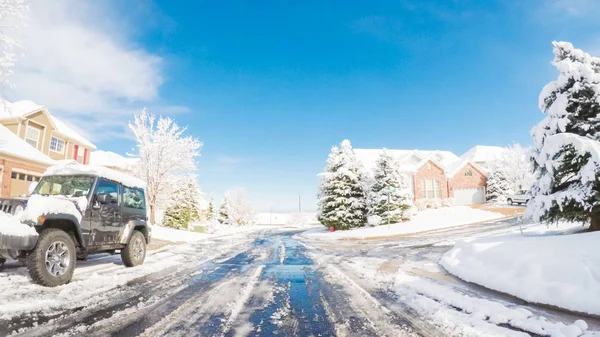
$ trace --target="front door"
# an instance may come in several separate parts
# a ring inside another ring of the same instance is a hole
[[[100,178],[97,184],[92,203],[91,230],[90,240],[88,244],[91,246],[105,245],[117,243],[119,233],[121,229],[120,202],[119,184]]]

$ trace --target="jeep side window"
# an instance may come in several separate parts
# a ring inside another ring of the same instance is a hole
[[[141,210],[145,210],[145,198],[143,190],[135,188],[131,188],[124,186],[124,206],[128,208],[136,209]]]
[[[96,192],[96,197],[99,195],[103,194],[107,194],[111,196],[111,204],[117,204],[118,202],[118,186],[114,183],[109,182],[101,178],[98,182]]]

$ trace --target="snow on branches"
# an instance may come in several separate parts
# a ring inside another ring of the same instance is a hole
[[[407,219],[411,216],[409,210],[413,205],[413,197],[405,177],[399,170],[400,164],[384,149],[377,161],[374,172],[373,183],[370,189],[369,198],[369,213],[380,217],[381,223],[396,223],[403,219]]]
[[[19,28],[27,18],[26,14],[29,9],[27,0],[0,0],[0,83],[10,85],[8,78],[13,72],[13,70],[17,57],[16,51],[20,46],[19,41],[12,37],[9,30],[14,30]]]
[[[227,191],[226,194],[227,201],[226,206],[227,220],[229,224],[237,226],[250,225],[254,223],[255,213],[251,204],[247,199],[247,195],[245,190],[240,188],[235,188]]]
[[[150,211],[150,222],[155,224],[155,216],[157,208],[166,209],[172,201],[172,195],[185,188],[190,179],[195,179],[192,173],[197,169],[195,160],[200,154],[202,143],[192,136],[184,136],[185,128],[180,128],[172,118],[160,116],[157,121],[155,115],[148,113],[146,109],[135,115],[133,123],[128,123],[136,138],[137,144],[137,152],[133,155],[140,159],[138,165],[132,169],[133,173],[147,182],[146,194]]]
[[[526,215],[532,216],[534,220],[553,222],[561,220],[574,221],[587,221],[591,219],[591,229],[600,231],[600,70],[600,59],[591,56],[567,42],[554,42],[554,51],[555,57],[553,64],[559,71],[559,77],[545,86],[540,95],[540,109],[548,115],[531,131],[534,141],[533,165],[538,178],[532,189],[532,197],[529,203]]]
[[[325,227],[333,227],[336,229],[346,229],[362,227],[365,225],[367,212],[366,197],[365,177],[362,166],[356,157],[349,141],[344,139],[339,148],[333,147],[329,156],[325,170],[321,175],[321,182],[319,187],[318,200],[318,219]]]

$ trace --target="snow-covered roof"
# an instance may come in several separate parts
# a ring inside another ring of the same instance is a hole
[[[97,147],[76,131],[67,125],[59,119],[51,115],[50,116],[57,129],[56,131],[61,134],[71,139],[75,140],[86,147],[94,151]]]
[[[125,173],[102,166],[90,165],[84,165],[77,163],[68,163],[63,165],[57,165],[49,167],[44,174],[44,176],[63,175],[78,175],[78,174],[99,176],[110,180],[118,182],[126,186],[132,187],[145,188],[145,184],[142,180]]]
[[[501,159],[505,156],[507,149],[506,147],[494,146],[487,146],[477,145],[469,150],[461,156],[461,159],[468,160],[478,163],[483,162],[489,162]]]
[[[486,176],[487,176],[487,171],[478,165],[473,161],[465,158],[461,158],[447,167],[446,172],[446,177],[451,178],[459,172],[465,165],[469,164]]]
[[[66,124],[56,117],[51,115],[46,107],[29,100],[23,100],[12,103],[5,100],[0,99],[0,119],[12,118],[25,116],[31,113],[37,112],[40,110],[45,110],[56,128],[56,132],[66,137],[76,141],[88,148],[95,150],[96,146]]]
[[[426,161],[431,160],[439,164],[442,168],[446,168],[453,163],[459,160],[459,157],[449,151],[441,151],[437,150],[433,151],[415,150],[391,150],[387,149],[387,153],[393,157],[399,162],[401,171],[406,172],[414,172]],[[382,153],[384,149],[353,149],[358,159],[362,163],[364,168],[368,170],[373,170],[379,157]]]
[[[50,165],[54,165],[56,162],[52,159],[29,144],[2,125],[0,123],[0,153],[5,153],[15,157],[31,160],[32,161]]]
[[[90,164],[94,165],[110,167],[126,168],[136,164],[138,159],[134,158],[130,158],[124,157],[114,152],[108,151],[98,150],[92,152],[90,156]]]

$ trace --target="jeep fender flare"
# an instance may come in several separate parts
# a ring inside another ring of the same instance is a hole
[[[49,226],[48,224],[49,220],[51,222],[55,220],[66,221],[73,224],[68,229],[72,230],[76,241],[83,248],[87,247],[81,231],[80,220],[72,214],[59,213],[57,214],[47,214],[43,215],[44,219],[44,223],[40,223],[36,226],[36,230],[39,234],[46,228],[52,228],[56,226]],[[64,226],[57,226],[56,228],[65,230],[67,228],[60,228]]]
[[[151,232],[150,228],[146,222],[142,220],[129,220],[123,227],[123,229],[119,238],[119,244],[127,244],[133,232],[136,230],[140,231],[144,236],[147,244],[150,242]]]

